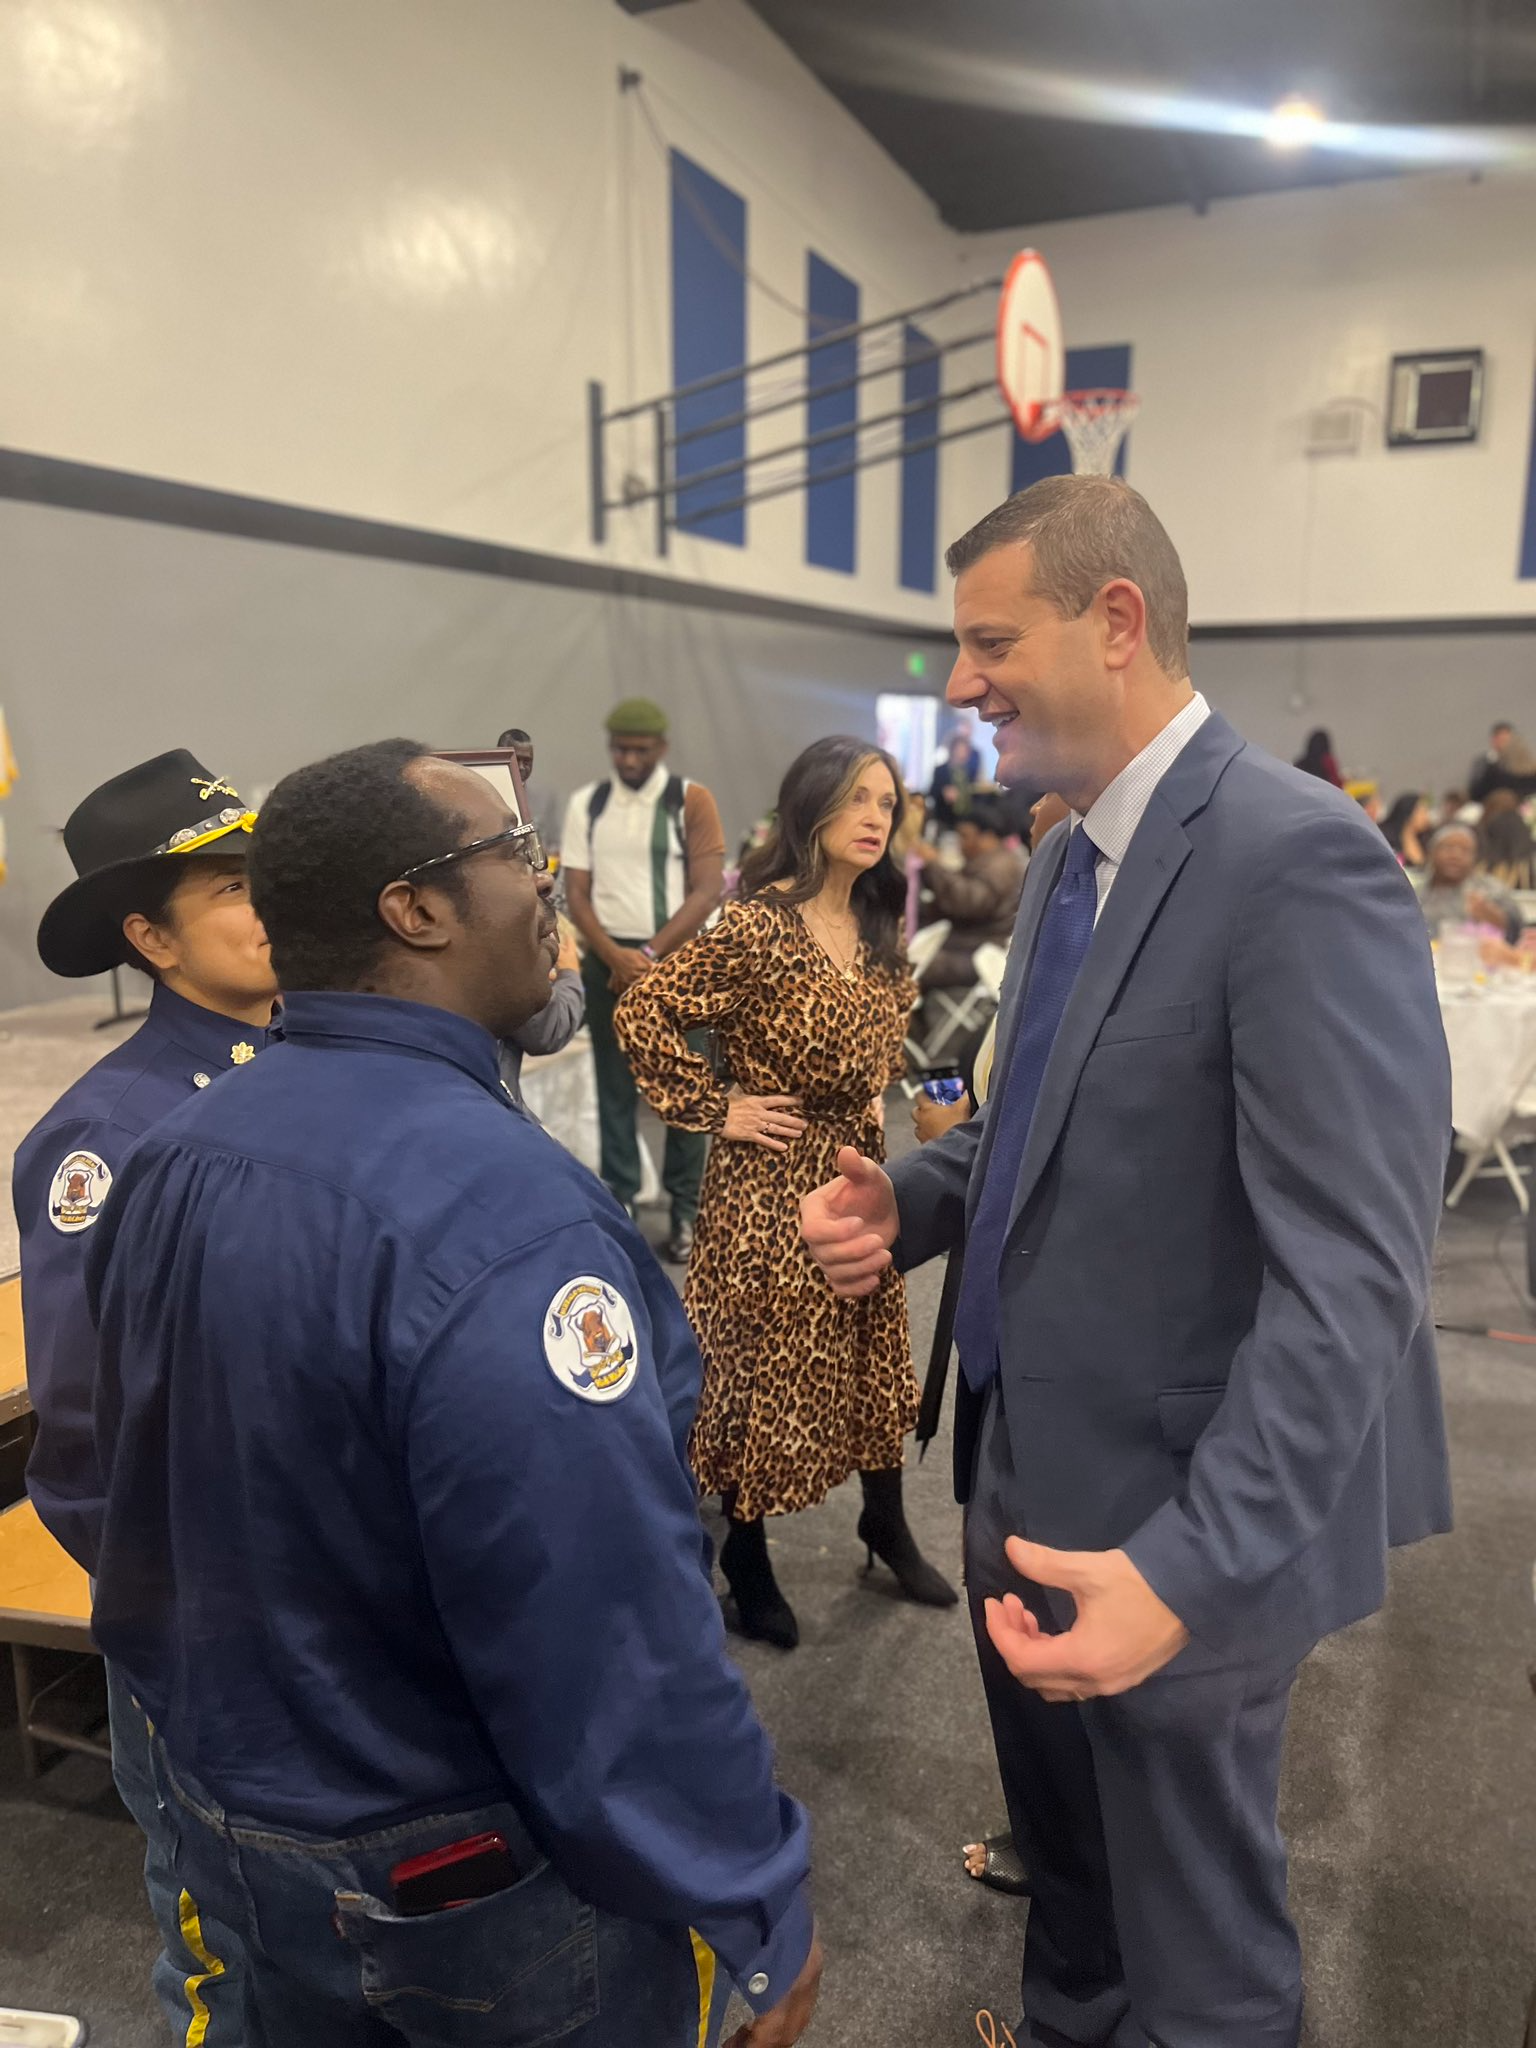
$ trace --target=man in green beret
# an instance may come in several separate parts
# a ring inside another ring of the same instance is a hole
[[[637,1120],[639,1092],[611,1025],[616,1000],[660,959],[692,939],[720,904],[725,841],[718,806],[708,789],[668,769],[668,720],[659,705],[634,697],[616,705],[606,721],[612,775],[575,791],[567,809],[561,847],[568,909],[585,942],[584,980],[597,1081],[602,1177],[614,1195],[632,1210],[641,1184]],[[691,1250],[708,1139],[705,1135],[668,1129],[661,1180],[671,1203],[671,1229],[664,1255],[684,1264]]]

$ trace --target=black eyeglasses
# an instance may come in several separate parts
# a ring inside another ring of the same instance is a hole
[[[534,873],[547,872],[551,863],[535,826],[518,824],[500,833],[452,849],[445,853],[416,864],[402,873],[397,880],[409,882],[429,871],[464,859],[487,850],[504,846],[514,848]]]

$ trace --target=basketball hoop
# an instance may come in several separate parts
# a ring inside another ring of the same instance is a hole
[[[1074,471],[1084,474],[1113,474],[1124,436],[1139,412],[1140,396],[1122,388],[1063,390],[1066,356],[1060,309],[1049,267],[1038,251],[1027,248],[1016,256],[1005,279],[998,310],[996,342],[998,383],[1022,439],[1037,444],[1060,430],[1070,446]]]
[[[1113,475],[1122,440],[1136,418],[1141,402],[1138,394],[1124,389],[1086,389],[1066,392],[1046,411],[1052,425],[1064,434],[1071,448],[1074,471],[1079,474]]]
[[[1055,429],[1048,412],[1062,397],[1064,374],[1064,348],[1061,318],[1054,284],[1044,257],[1031,248],[1017,254],[1005,279],[998,310],[996,334],[997,380],[1022,437],[1035,442],[1048,437]]]

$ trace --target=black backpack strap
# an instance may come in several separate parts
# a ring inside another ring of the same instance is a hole
[[[595,785],[589,798],[587,811],[588,849],[588,866],[590,871],[592,867],[592,845],[595,826],[609,802],[612,790],[611,780],[605,780]]]
[[[687,873],[687,851],[684,824],[684,809],[686,797],[686,787],[684,779],[674,774],[669,776],[661,798],[663,806],[671,817],[677,851]]]

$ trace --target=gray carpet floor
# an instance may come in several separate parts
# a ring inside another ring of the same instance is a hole
[[[1387,1611],[1319,1649],[1303,1674],[1292,1719],[1283,1812],[1293,1848],[1293,1902],[1307,1951],[1310,2048],[1517,2048],[1536,1967],[1536,1711],[1525,1673],[1536,1652],[1531,1566],[1536,1552],[1536,1350],[1450,1334],[1441,1352],[1457,1474],[1457,1533],[1398,1557]],[[790,1656],[741,1642],[736,1653],[778,1747],[782,1779],[811,1807],[817,1826],[817,1894],[828,1959],[822,2007],[808,2039],[839,2048],[975,2048],[977,2008],[1013,2015],[1024,1905],[981,1890],[960,1873],[959,1844],[1001,1823],[1001,1807],[964,1618],[905,1605],[882,1569],[866,1579],[855,1537],[857,1486],[848,1486],[819,1509],[774,1526],[776,1568],[802,1620],[803,1646]],[[165,2043],[146,1984],[153,1939],[138,1884],[138,1842],[98,1765],[68,1758],[33,1785],[20,1780],[14,1738],[0,1711],[0,2001],[79,2013],[108,2048]],[[1479,1184],[1443,1230],[1439,1301],[1442,1320],[1536,1330],[1518,1291],[1524,1253],[1507,1188]],[[959,1527],[943,1440],[908,1474],[911,1519],[930,1557],[952,1572],[958,1567]],[[940,1278],[933,1268],[912,1281],[914,1345],[924,1359]],[[893,1140],[904,1120],[893,1097]]]

